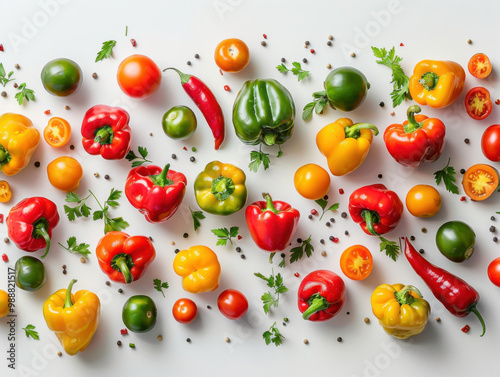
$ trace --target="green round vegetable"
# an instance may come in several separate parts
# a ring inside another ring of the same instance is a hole
[[[439,250],[445,257],[454,262],[460,263],[470,258],[474,251],[475,239],[476,237],[474,231],[466,223],[459,221],[450,221],[443,224],[438,230],[436,234],[436,243]]]
[[[15,282],[17,286],[21,289],[28,291],[35,291],[41,288],[44,284],[46,280],[46,272],[45,267],[42,261],[34,257],[30,256],[23,256],[16,261],[15,266]]]
[[[128,329],[133,332],[142,333],[150,331],[155,326],[157,318],[157,308],[154,301],[150,297],[143,295],[136,295],[129,298],[125,303],[122,310],[122,318],[123,322]]]
[[[68,96],[77,91],[82,81],[82,72],[78,64],[70,59],[60,58],[61,59],[56,59],[49,62],[44,66],[41,72],[41,78],[44,88],[50,93],[57,96]]]
[[[197,127],[197,120],[195,114],[189,107],[183,106],[174,106],[163,115],[162,122],[162,126],[166,135],[173,139],[182,140],[189,138],[193,134]]]
[[[370,86],[364,74],[355,68],[351,67],[340,67],[330,72],[325,81],[324,85],[328,99],[331,105],[337,109],[344,111],[351,111],[359,107],[366,97],[368,90]]]

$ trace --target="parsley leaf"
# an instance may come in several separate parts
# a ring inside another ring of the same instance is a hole
[[[154,289],[162,293],[163,297],[165,297],[165,295],[163,291],[163,289],[168,289],[169,287],[168,282],[163,282],[159,279],[153,279]]]
[[[95,62],[101,61],[101,60],[109,58],[111,56],[113,47],[117,44],[115,40],[104,41],[101,49],[98,53]]]
[[[79,204],[75,207],[69,207],[68,205],[64,205],[64,211],[67,216],[69,221],[74,221],[77,217],[79,218],[83,216],[87,218],[90,214],[91,208],[87,206],[86,201],[91,196],[90,194],[84,198],[80,198],[78,194],[73,192],[71,192],[66,195],[65,201],[69,203],[75,203]]]
[[[329,100],[327,96],[326,91],[319,91],[312,94],[314,100],[306,105],[303,109],[302,118],[303,120],[307,120],[312,117],[313,111],[317,114],[322,114],[324,109],[327,104],[333,109],[336,109],[333,105]]]
[[[216,246],[226,246],[228,240],[232,245],[233,243],[232,238],[237,237],[239,231],[239,227],[235,226],[234,226],[229,229],[229,230],[226,228],[222,228],[212,229],[211,232],[218,237],[217,241]]]
[[[290,262],[290,264],[295,262],[303,258],[304,254],[304,253],[309,259],[314,251],[314,248],[311,243],[311,236],[309,236],[306,240],[301,243],[301,245],[291,249]]]
[[[270,163],[269,154],[266,154],[260,150],[258,151],[251,151],[250,155],[251,159],[251,163],[249,165],[249,169],[254,172],[258,171],[261,165],[263,165],[265,171],[269,168]]]
[[[25,331],[27,338],[31,337],[36,340],[39,340],[39,336],[37,331],[35,330],[36,328],[34,325],[30,324],[29,324],[24,328],[21,329]]]
[[[11,78],[14,72],[12,71],[8,73],[7,78],[6,76],[6,72],[4,68],[2,63],[0,63],[0,83],[4,88],[8,82],[15,80],[15,78]]]
[[[136,167],[141,165],[145,163],[146,162],[153,162],[150,160],[146,159],[148,152],[146,148],[144,147],[139,146],[138,149],[140,156],[137,156],[131,149],[126,156],[127,160],[132,162],[132,167]]]
[[[193,221],[194,228],[195,232],[201,225],[200,220],[202,220],[206,218],[202,211],[194,211],[189,207]]]
[[[71,253],[75,253],[80,254],[85,258],[88,259],[88,255],[92,253],[89,250],[89,244],[83,243],[77,244],[76,237],[72,236],[67,241],[67,247],[62,244],[58,242],[59,245]]]
[[[284,286],[282,277],[279,272],[275,277],[274,270],[272,270],[272,274],[268,277],[267,277],[260,273],[254,273],[254,277],[255,276],[267,282],[267,286],[274,289],[274,295],[269,291],[264,293],[261,297],[263,304],[263,309],[266,315],[268,314],[271,307],[278,307],[280,294],[287,292],[288,288]]]
[[[328,203],[325,199],[319,199],[315,201],[321,207],[323,211],[320,217],[320,221],[321,220],[324,214],[329,211],[334,211],[338,209],[339,207],[339,203],[335,203],[328,208],[325,207],[329,204]]]
[[[279,72],[284,73],[291,71],[294,75],[298,77],[299,82],[306,78],[310,75],[310,71],[302,70],[301,65],[299,62],[292,62],[293,68],[289,69],[286,67],[284,63],[281,64],[276,67],[277,68]]]
[[[25,100],[29,102],[30,100],[34,102],[35,98],[34,91],[26,87],[26,83],[22,83],[22,84],[17,87],[19,88],[16,88],[20,91],[14,96],[17,100],[19,105],[23,105],[24,101]]]
[[[396,261],[397,258],[399,254],[400,248],[395,241],[392,241],[388,240],[381,236],[379,236],[380,242],[381,240],[380,247],[380,251],[382,252],[385,250],[387,256],[388,256],[395,261]]]
[[[277,346],[281,345],[284,338],[284,336],[282,335],[277,327],[276,322],[274,322],[272,326],[268,330],[263,333],[263,338],[265,341],[266,345],[268,345],[272,342],[275,346]]]
[[[454,194],[459,194],[458,187],[453,183],[457,181],[455,177],[456,172],[453,166],[449,166],[451,158],[449,158],[447,165],[441,170],[435,172],[434,174],[437,185],[439,185],[443,180],[445,185],[446,189]]]

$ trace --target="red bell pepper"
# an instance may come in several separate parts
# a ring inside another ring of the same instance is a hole
[[[437,160],[440,156],[444,148],[446,129],[442,121],[436,118],[429,118],[424,115],[414,115],[422,110],[418,105],[413,105],[408,108],[407,113],[408,120],[402,124],[393,124],[386,128],[384,135],[384,139],[387,149],[393,158],[399,163],[405,166],[412,167],[418,167],[424,162],[432,162]]]
[[[145,216],[146,220],[152,223],[159,223],[164,222],[174,215],[183,199],[187,182],[186,177],[182,173],[169,170],[170,165],[168,163],[163,170],[157,165],[140,166],[132,169],[128,175],[125,186],[125,194],[132,206],[136,208]]]
[[[302,281],[298,290],[298,306],[303,318],[312,321],[323,321],[328,320],[337,315],[344,305],[346,296],[345,285],[341,277],[332,271],[326,270],[317,270],[308,274]]]
[[[262,194],[266,201],[257,201],[248,206],[245,213],[247,224],[252,237],[257,246],[266,251],[272,252],[284,250],[289,244],[296,230],[300,215],[299,211],[291,207],[288,203],[280,201],[273,201],[269,194]]]
[[[86,112],[81,129],[81,133],[83,137],[82,142],[84,149],[91,155],[100,155],[105,159],[121,159],[125,157],[130,150],[131,144],[131,130],[129,126],[129,114],[124,110],[120,108],[103,105],[95,105]]]
[[[111,231],[99,240],[96,250],[96,254],[100,268],[113,281],[127,284],[137,280],[143,275],[146,269],[153,261],[156,255],[155,249],[149,238],[144,236],[130,236],[124,232],[116,231]]]
[[[479,294],[475,289],[460,278],[452,274],[447,271],[432,264],[420,255],[406,237],[405,244],[405,254],[410,264],[418,275],[423,279],[434,295],[446,308],[450,313],[458,317],[464,317],[468,315],[472,312],[477,316],[482,326],[482,337],[485,333],[485,325],[484,321],[476,307],[480,298]]]
[[[14,242],[19,249],[31,252],[45,248],[45,252],[41,259],[46,256],[50,248],[50,244],[53,228],[59,223],[59,215],[55,203],[50,200],[43,197],[31,197],[23,200],[12,207],[6,220],[9,238]]]

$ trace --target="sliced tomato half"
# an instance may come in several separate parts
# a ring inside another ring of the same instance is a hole
[[[489,91],[483,87],[475,87],[470,90],[467,94],[465,98],[465,105],[468,115],[472,118],[477,120],[481,120],[486,118],[490,114],[492,110],[492,104]]]
[[[477,78],[482,79],[486,78],[492,71],[492,67],[488,56],[482,53],[478,53],[471,57],[468,63],[468,69],[471,75]]]

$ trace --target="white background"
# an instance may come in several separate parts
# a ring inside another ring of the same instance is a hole
[[[13,201],[0,205],[0,212],[6,216],[11,206],[28,196],[43,195],[56,202],[62,219],[53,234],[53,245],[45,263],[49,277],[43,289],[33,293],[17,290],[17,372],[23,375],[47,376],[64,371],[76,376],[153,372],[175,376],[200,374],[225,376],[325,374],[342,376],[451,375],[461,376],[495,370],[497,361],[487,352],[498,348],[500,302],[498,289],[490,283],[485,272],[490,261],[499,255],[499,246],[492,241],[490,216],[500,209],[498,194],[481,203],[463,202],[460,169],[488,161],[479,150],[482,131],[500,118],[497,105],[488,119],[480,122],[469,119],[462,104],[466,91],[474,86],[485,85],[496,100],[500,54],[497,47],[497,2],[482,1],[478,14],[451,1],[261,1],[239,0],[196,1],[40,1],[24,2],[1,0],[0,42],[5,46],[0,59],[8,71],[17,63],[22,67],[14,72],[17,81],[35,90],[36,101],[18,107],[11,82],[7,98],[0,98],[0,111],[25,114],[41,132],[51,116],[62,116],[72,124],[74,149],[52,149],[42,140],[28,167],[16,176],[6,178],[14,189]],[[184,172],[188,180],[186,195],[178,213],[165,224],[149,224],[123,197],[113,215],[124,217],[130,224],[127,233],[152,236],[158,257],[141,280],[128,286],[104,285],[107,278],[100,270],[93,251],[103,232],[103,223],[82,219],[69,224],[63,212],[65,194],[50,186],[45,172],[47,164],[60,155],[71,155],[82,163],[85,175],[77,192],[83,196],[89,188],[104,201],[112,187],[122,189],[131,164],[126,161],[108,161],[87,154],[81,146],[80,125],[86,110],[99,103],[124,107],[130,113],[134,149],[145,145],[154,164],[172,163],[172,169]],[[487,334],[480,339],[481,328],[475,316],[460,319],[449,314],[401,256],[396,263],[378,251],[378,240],[364,234],[356,223],[339,215],[347,209],[349,193],[360,186],[379,182],[396,191],[404,202],[407,191],[417,183],[435,184],[432,172],[443,168],[449,156],[457,174],[461,195],[452,195],[439,185],[444,204],[438,216],[430,219],[416,219],[405,210],[401,224],[388,238],[415,235],[415,248],[424,248],[426,258],[463,278],[482,294],[478,308],[487,324]],[[442,119],[448,128],[444,154],[437,162],[414,169],[400,167],[387,153],[381,136],[387,125],[404,121],[408,103],[398,107],[392,117],[390,70],[375,63],[371,46],[396,47],[407,75],[421,59],[453,60],[465,67],[472,54],[484,51],[495,66],[489,78],[481,82],[468,74],[464,91],[452,107],[440,110],[424,109],[422,113]],[[259,297],[268,287],[252,273],[271,274],[268,256],[252,243],[242,211],[229,217],[207,216],[198,232],[194,233],[188,207],[197,209],[192,186],[196,175],[213,159],[236,164],[247,172],[248,204],[259,199],[262,191],[269,191],[275,200],[285,200],[302,213],[296,237],[313,237],[314,256],[280,270],[290,292],[282,295],[280,307],[265,317]],[[306,218],[315,203],[302,198],[293,188],[293,173],[303,163],[314,162],[327,168],[326,161],[316,148],[315,135],[323,126],[343,116],[377,125],[382,133],[375,138],[367,161],[349,176],[331,178],[330,203],[340,202],[340,210],[331,215],[337,220],[330,229],[317,219]],[[248,170],[250,147],[244,146],[234,135],[230,112],[236,94],[245,80],[268,77],[278,79],[293,94],[298,114],[293,138],[283,146],[284,154],[278,161],[275,149],[264,149],[271,154],[271,169],[256,174]],[[127,98],[119,89],[115,77],[119,61],[136,52],[148,55],[161,67],[174,66],[203,79],[219,99],[226,118],[226,139],[220,151],[213,150],[213,138],[204,118],[184,92],[175,73],[164,73],[159,92],[144,101]],[[45,324],[40,307],[55,290],[66,287],[71,278],[79,279],[75,289],[88,289],[98,294],[102,302],[101,323],[88,349],[74,357],[54,355],[61,347]],[[377,284],[400,283],[417,285],[433,309],[425,332],[406,341],[399,341],[386,335],[371,312],[370,296]],[[306,123],[301,120],[301,110],[328,75],[327,62],[334,67],[350,65],[364,72],[372,86],[362,107],[348,114],[330,110]],[[343,276],[347,287],[347,303],[339,315],[326,323],[302,321],[295,299],[301,277],[319,268],[330,269]],[[217,291],[194,296],[182,291],[181,280],[171,269],[175,250],[198,244],[204,244],[216,250],[222,266],[221,286]],[[436,249],[434,239],[437,228],[447,220],[465,220],[477,233],[476,251],[470,260],[458,265],[444,258]],[[62,57],[73,59],[82,67],[84,79],[80,91],[73,97],[57,98],[44,91],[39,76],[45,62]],[[122,304],[133,294],[149,294],[158,305],[158,324],[148,333],[120,336]],[[242,38],[251,51],[251,64],[241,73],[220,75],[212,54],[218,42],[230,37]],[[186,142],[173,141],[163,134],[160,117],[171,107],[182,104],[193,108],[198,119],[198,131]],[[358,242],[370,248],[375,260],[374,272],[364,281],[356,282],[344,277],[337,262],[343,249]],[[248,314],[240,321],[228,321],[216,308],[216,296],[226,287],[242,290],[251,304]],[[193,298],[200,308],[197,320],[188,326],[176,323],[171,314],[172,303],[182,296]],[[247,258],[243,261],[234,246],[218,247],[209,229],[239,225],[243,239],[237,242]],[[283,57],[290,63],[307,57],[311,76],[298,84],[296,77],[279,73],[275,68]],[[86,265],[57,245],[73,235],[91,245],[92,255]],[[7,289],[7,271],[24,252],[2,243],[0,252],[9,254],[9,263],[0,262],[0,288]],[[282,347],[266,346],[261,335],[275,320],[285,339]],[[0,371],[7,372],[7,320],[0,320]],[[112,59],[94,63],[103,41],[117,40]],[[40,341],[26,338],[20,328],[34,323],[40,335]],[[153,277],[170,283],[165,297],[152,289]],[[0,225],[0,240],[7,236],[6,224]],[[341,239],[337,245],[327,240],[331,234]],[[459,330],[467,323],[472,328],[467,335]],[[332,48],[325,45],[329,34],[334,36]],[[268,36],[266,48],[261,46],[264,32]],[[315,54],[303,47],[308,39]],[[68,275],[63,275],[61,265],[67,264]],[[138,40],[135,48],[129,43],[130,37]],[[284,317],[290,318],[287,327],[281,325]],[[136,344],[136,350],[128,348],[129,341]],[[94,71],[100,76],[96,81],[91,76]],[[117,348],[117,339],[125,344]],[[172,162],[172,152],[179,158]],[[362,319],[371,318],[369,326]]]

